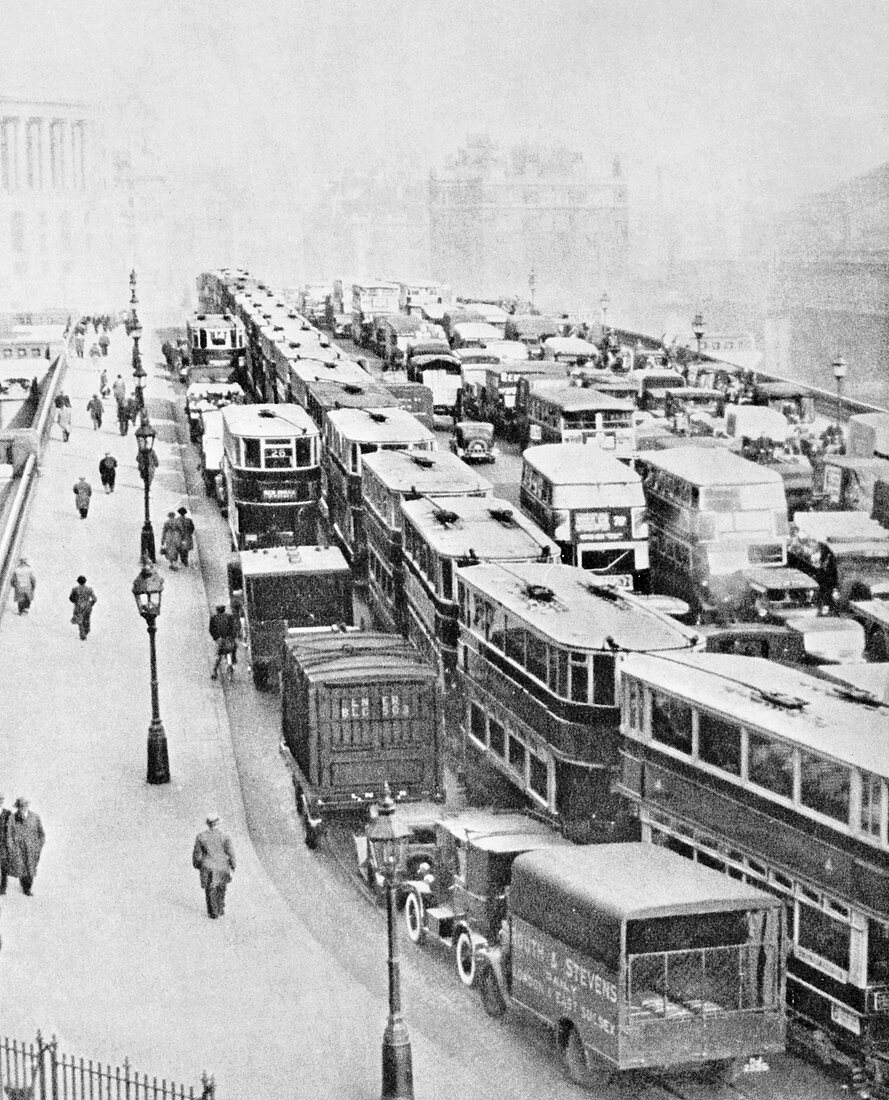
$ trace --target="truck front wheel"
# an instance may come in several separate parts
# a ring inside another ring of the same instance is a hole
[[[422,897],[413,889],[406,897],[404,909],[405,924],[408,937],[413,944],[420,944],[425,940],[426,931],[424,924],[424,907]]]
[[[471,935],[467,930],[463,929],[459,933],[455,947],[455,959],[458,976],[464,985],[471,988],[475,984],[476,974],[476,960]]]

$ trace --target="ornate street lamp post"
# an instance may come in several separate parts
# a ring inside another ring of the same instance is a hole
[[[389,1014],[382,1045],[382,1085],[381,1100],[413,1100],[412,1054],[409,1036],[401,1014],[400,987],[400,968],[398,959],[396,929],[396,886],[399,870],[403,863],[406,842],[411,833],[395,813],[395,806],[387,783],[377,817],[371,820],[366,827],[367,841],[372,848],[376,865],[385,877],[387,904],[389,1002]]]
[[[138,447],[137,462],[144,489],[144,519],[141,534],[141,542],[140,555],[152,562],[156,562],[155,538],[150,516],[150,488],[158,461],[154,448],[156,434],[148,418],[147,413],[143,410],[141,424],[135,432]]]
[[[132,307],[129,328],[130,334],[133,338],[132,362],[135,387],[135,401],[140,412],[145,409],[144,388],[147,375],[143,368],[139,346],[139,341],[142,335],[142,329],[138,318],[136,309],[138,302],[136,295],[136,274],[134,268],[130,274],[131,296],[130,303]]]
[[[833,371],[836,385],[837,397],[836,426],[837,435],[841,436],[842,396],[844,381],[847,374],[847,363],[845,359],[842,355],[837,355],[832,364]]]
[[[602,314],[602,322],[603,330],[607,330],[607,317],[608,311],[611,301],[606,289],[603,293],[600,299],[600,306]]]
[[[705,323],[701,312],[697,312],[694,317],[692,323],[692,330],[696,340],[697,346],[697,361],[701,361],[701,345],[705,329]]]
[[[166,734],[160,717],[156,649],[156,622],[161,610],[161,599],[164,583],[151,561],[145,558],[139,574],[133,583],[132,590],[140,614],[146,621],[149,638],[152,717],[149,728],[147,748],[147,782],[153,786],[170,782],[170,774]]]

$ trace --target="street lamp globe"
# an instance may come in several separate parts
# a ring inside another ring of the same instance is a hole
[[[147,620],[154,620],[160,615],[162,594],[164,585],[163,579],[158,573],[153,564],[148,558],[143,558],[142,569],[132,584],[132,590],[140,615]]]
[[[156,437],[156,432],[147,417],[143,415],[142,422],[135,432],[139,454],[146,454],[153,451]]]
[[[844,357],[839,354],[833,361],[832,366],[835,380],[839,384],[844,380],[847,374],[847,363]]]
[[[404,825],[396,811],[396,807],[387,782],[384,786],[384,796],[378,808],[377,816],[372,818],[366,827],[366,837],[372,849],[376,865],[385,874],[387,882],[395,882],[399,869],[404,866],[404,858],[407,842],[412,834],[410,829]]]
[[[692,323],[692,331],[697,341],[701,341],[703,337],[705,328],[704,320],[701,312],[697,312],[694,317]]]

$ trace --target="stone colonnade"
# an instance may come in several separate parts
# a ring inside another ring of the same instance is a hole
[[[82,191],[86,189],[87,162],[86,155],[86,141],[87,123],[84,119],[44,116],[6,116],[0,117],[0,192],[29,191],[41,192]]]

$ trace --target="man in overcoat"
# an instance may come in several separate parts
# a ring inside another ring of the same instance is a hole
[[[80,640],[85,640],[90,631],[92,610],[97,600],[94,590],[86,583],[86,576],[80,575],[77,579],[77,583],[69,595],[69,600],[74,606],[71,622],[79,627]]]
[[[12,815],[10,810],[3,806],[4,796],[0,793],[0,894],[5,893],[9,864],[8,837],[8,822]]]
[[[200,885],[204,889],[208,916],[212,919],[216,919],[224,914],[226,889],[235,869],[235,857],[232,843],[229,837],[219,829],[219,814],[209,813],[206,819],[207,829],[197,835],[193,850],[192,859],[193,867],[200,871]]]
[[[45,838],[43,827],[39,816],[30,811],[28,800],[20,796],[15,802],[16,812],[7,817],[5,825],[7,858],[0,874],[0,893],[5,893],[8,876],[20,879],[23,894],[32,896],[32,888]]]

